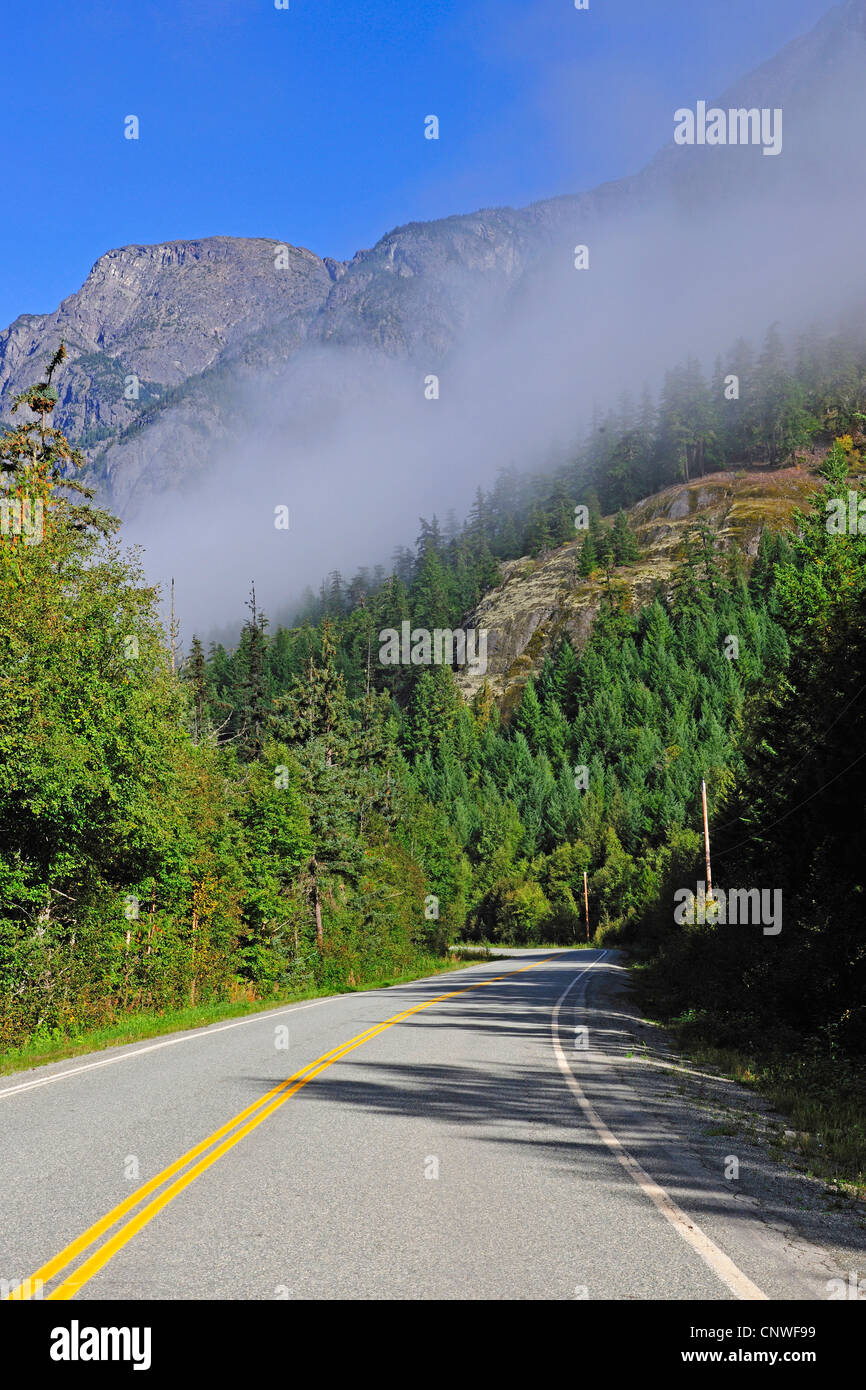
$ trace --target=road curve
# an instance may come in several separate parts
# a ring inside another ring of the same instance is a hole
[[[676,1102],[664,1111],[645,1093],[648,1069],[627,1065],[623,968],[616,951],[528,952],[402,986],[309,1002],[0,1079],[0,1163],[8,1176],[0,1199],[1,1279],[41,1281],[40,1295],[57,1299],[664,1299],[826,1299],[826,1281],[838,1273],[828,1252],[773,1224],[723,1171],[735,1139],[719,1138],[718,1163],[696,1153],[679,1127]]]

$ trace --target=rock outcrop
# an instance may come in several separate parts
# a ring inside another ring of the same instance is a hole
[[[816,489],[816,479],[804,467],[779,470],[720,473],[669,488],[637,504],[627,515],[643,552],[639,562],[613,570],[610,589],[632,610],[651,600],[658,588],[668,593],[674,571],[683,554],[686,535],[699,519],[709,523],[724,548],[736,547],[748,560],[756,554],[762,529],[782,529]],[[525,557],[502,564],[502,583],[488,594],[464,622],[468,628],[487,629],[487,674],[460,671],[457,681],[465,698],[470,699],[487,679],[506,719],[516,706],[527,679],[566,635],[578,651],[584,644],[606,593],[606,578],[598,574],[587,580],[578,574],[579,538],[535,559]]]

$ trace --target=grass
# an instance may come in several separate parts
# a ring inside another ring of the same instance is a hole
[[[519,944],[508,942],[484,941],[476,943],[458,942],[448,950],[466,952],[474,949],[486,951],[489,959],[491,951],[504,952],[511,950],[536,950],[540,951],[598,949],[599,943],[594,940],[588,941],[582,940],[569,943],[528,942]],[[505,958],[500,954],[499,959]]]
[[[798,1152],[812,1176],[843,1185],[853,1193],[866,1198],[866,1079],[860,1070],[842,1059],[827,1057],[783,1057],[770,1054],[764,1057],[700,1041],[684,1043],[687,1051],[697,1063],[714,1068],[722,1074],[757,1091],[781,1114],[789,1120],[795,1139],[783,1142],[786,1152]]]
[[[700,1018],[693,1010],[677,1018],[664,1017],[646,984],[649,961],[631,959],[630,967],[641,1009],[651,1019],[671,1031],[679,1050],[699,1068],[709,1069],[756,1091],[781,1115],[787,1118],[795,1136],[792,1141],[779,1136],[779,1147],[789,1156],[796,1153],[811,1176],[841,1186],[849,1195],[866,1198],[866,1069],[843,1057],[828,1055],[797,1055],[774,1047],[770,1038],[764,1050],[720,1046],[712,1041],[712,1020]]]
[[[331,989],[315,987],[261,1000],[226,1001],[168,1010],[131,1013],[108,1025],[74,1034],[54,1032],[49,1036],[37,1036],[21,1046],[0,1050],[0,1075],[26,1070],[74,1057],[169,1034],[199,1028],[247,1015],[275,1010],[297,1002],[383,988],[462,968],[463,964],[507,959],[506,948],[494,943],[457,943],[449,948],[449,958],[428,962],[423,969],[388,975],[354,986],[345,985]],[[553,944],[533,943],[533,950],[582,949],[591,943],[578,943],[569,947]],[[490,950],[493,945],[504,953],[493,957]]]
[[[293,1003],[379,989],[461,969],[463,961],[489,960],[489,953],[469,955],[465,948],[459,947],[455,958],[435,961],[422,970],[414,970],[381,977],[356,986],[344,986],[331,989],[313,987],[262,1000],[212,1003],[170,1010],[132,1013],[113,1023],[100,1028],[64,1035],[55,1032],[50,1038],[35,1037],[19,1047],[6,1049],[0,1052],[0,1075],[26,1070],[69,1058],[177,1032],[206,1027],[218,1022],[279,1009]]]

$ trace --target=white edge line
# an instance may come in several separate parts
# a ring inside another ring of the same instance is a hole
[[[220,1032],[279,1016],[343,999],[355,998],[360,993],[373,995],[382,991],[374,989],[367,991],[355,991],[346,994],[330,995],[308,1002],[258,1012],[248,1017],[221,1025],[207,1025],[183,1032],[181,1036],[122,1052],[115,1056],[84,1064],[0,1090],[0,1099],[15,1094],[35,1089],[72,1076],[110,1065],[174,1045],[199,1039]],[[433,982],[441,978],[436,975],[402,982],[395,989],[405,985]],[[480,961],[478,965],[490,965],[490,961]],[[476,968],[470,964],[466,969]]]
[[[574,977],[556,1003],[551,1020],[553,1047],[560,1069],[590,1124],[638,1187],[648,1196],[681,1237],[694,1249],[717,1276],[740,1300],[769,1301],[767,1297],[667,1194],[648,1174],[605,1124],[579,1085],[561,1045],[558,1022],[562,1005],[568,995],[581,978],[607,955],[607,951]]]
[[[293,1012],[349,996],[328,996],[308,1003],[257,1013],[251,1017],[220,1025],[209,1025],[197,1029],[185,1031],[181,1036],[120,1053],[119,1055],[75,1067],[44,1077],[0,1090],[0,1099],[13,1094],[47,1085],[71,1076],[106,1066],[161,1049],[255,1022],[260,1022],[268,1016],[279,1016],[287,1012]]]

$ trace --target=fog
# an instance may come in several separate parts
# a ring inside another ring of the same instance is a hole
[[[289,617],[302,590],[338,567],[347,579],[359,565],[387,564],[395,547],[414,544],[420,515],[465,514],[477,486],[488,486],[502,465],[532,472],[563,459],[582,441],[594,408],[613,405],[623,391],[657,390],[664,372],[694,355],[707,367],[743,335],[759,350],[768,326],[778,320],[788,340],[813,323],[830,330],[863,292],[861,147],[866,128],[862,83],[852,81],[866,56],[866,36],[859,49],[847,44],[831,83],[802,59],[754,79],[739,95],[743,104],[784,110],[782,154],[769,158],[757,147],[669,147],[645,173],[587,199],[562,200],[529,217],[512,245],[504,240],[497,271],[473,274],[437,267],[435,291],[461,328],[447,351],[433,350],[438,333],[403,357],[313,342],[267,379],[238,379],[227,438],[214,448],[204,478],[137,513],[124,535],[145,545],[148,575],[162,583],[174,575],[183,646],[193,634],[237,636],[251,579],[271,622]],[[275,507],[289,507],[290,529],[275,529]],[[588,268],[574,268],[577,245],[588,247]],[[439,399],[426,398],[425,380],[437,375]]]

